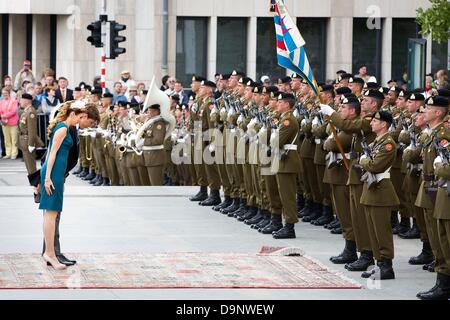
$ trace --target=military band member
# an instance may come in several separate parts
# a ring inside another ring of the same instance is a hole
[[[33,174],[36,170],[36,154],[35,152],[36,148],[43,147],[44,144],[40,138],[37,133],[37,114],[36,110],[32,106],[32,101],[33,99],[31,95],[24,93],[21,98],[20,104],[23,111],[20,117],[19,124],[19,147],[22,152],[28,174]]]

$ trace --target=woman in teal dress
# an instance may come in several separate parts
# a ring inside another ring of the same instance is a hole
[[[81,121],[78,115],[82,113],[82,109],[72,108],[71,103],[69,102],[62,106],[56,119],[49,125],[48,134],[50,140],[48,154],[46,160],[41,169],[41,200],[39,208],[44,210],[44,226],[45,252],[43,255],[44,260],[58,270],[62,270],[67,267],[63,264],[59,263],[55,253],[54,242],[55,226],[57,214],[62,211],[63,205],[63,198],[65,175],[70,147],[71,148],[74,142],[68,130],[70,126],[75,126]]]

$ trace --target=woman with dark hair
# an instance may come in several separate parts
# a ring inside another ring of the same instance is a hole
[[[46,160],[41,169],[41,197],[39,209],[44,210],[44,224],[43,229],[46,249],[43,257],[46,262],[58,270],[66,269],[66,265],[60,263],[56,256],[54,243],[56,216],[62,211],[63,203],[63,193],[66,170],[70,150],[75,142],[69,132],[69,127],[78,125],[80,121],[79,115],[83,113],[82,109],[72,108],[72,104],[69,101],[62,106],[55,120],[48,126],[49,145],[49,149]]]

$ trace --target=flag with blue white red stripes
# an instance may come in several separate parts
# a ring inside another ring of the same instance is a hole
[[[274,21],[275,25],[277,48],[277,59],[280,66],[297,73],[308,82],[316,95],[320,93],[304,48],[305,42],[293,20],[289,14],[283,0],[273,0],[275,11]]]

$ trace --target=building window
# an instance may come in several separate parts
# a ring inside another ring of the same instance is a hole
[[[247,60],[247,32],[248,18],[218,18],[217,23],[217,62],[216,73],[230,73],[235,70],[246,72]]]
[[[393,29],[392,32],[392,63],[391,68],[392,78],[398,80],[402,79],[403,73],[407,70],[408,58],[408,38],[419,38],[419,25],[415,21],[415,19],[395,18],[392,24]]]
[[[324,82],[326,75],[326,40],[327,18],[303,18],[299,17],[297,20],[297,24],[301,34],[305,41],[305,48],[311,68],[315,77],[318,82]]]
[[[382,29],[369,29],[367,26],[367,18],[355,18],[353,21],[353,42],[352,65],[353,74],[358,74],[359,68],[363,64],[367,66],[367,74],[376,77],[379,82],[381,79],[381,64],[382,42]]]
[[[437,41],[433,41],[432,46],[432,72],[435,73],[439,70],[442,69],[446,70],[449,69],[450,71],[449,58],[449,46],[447,42],[444,42],[440,44],[437,43]]]
[[[176,49],[176,75],[177,79],[181,80],[184,86],[188,87],[194,74],[200,76],[206,76],[207,64],[207,18],[198,18],[185,17],[181,18],[177,18]]]
[[[261,76],[266,75],[270,76],[272,81],[276,81],[277,79],[286,76],[286,70],[278,65],[277,59],[276,42],[275,27],[273,18],[258,18],[257,23],[257,54],[256,69],[257,77],[256,81],[259,81]]]

